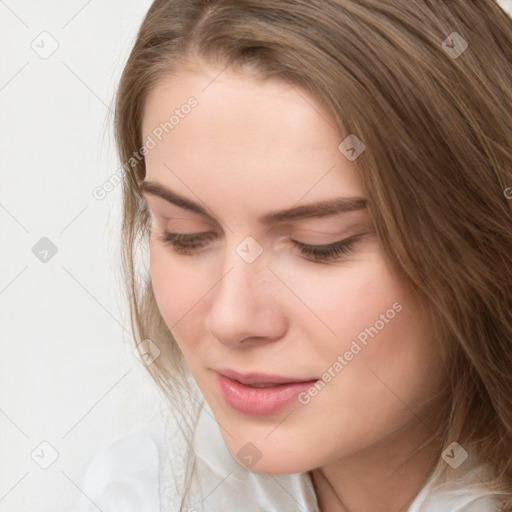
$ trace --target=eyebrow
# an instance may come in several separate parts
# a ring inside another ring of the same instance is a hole
[[[331,216],[344,213],[366,209],[368,204],[368,200],[362,197],[354,196],[352,197],[343,197],[331,199],[315,203],[297,206],[284,210],[268,212],[261,218],[261,222],[266,225],[281,222],[298,220],[307,218]],[[179,195],[157,182],[148,180],[144,180],[138,184],[141,191],[148,194],[159,197],[172,204],[184,209],[201,215],[212,219],[206,208],[190,200]]]

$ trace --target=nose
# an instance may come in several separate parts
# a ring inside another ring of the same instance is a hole
[[[263,344],[277,340],[285,334],[288,324],[284,310],[279,301],[283,291],[281,283],[266,266],[264,258],[259,258],[251,263],[244,262],[236,253],[227,267],[224,275],[210,295],[210,304],[205,321],[206,327],[217,340],[226,345],[233,347],[244,347],[256,344]]]

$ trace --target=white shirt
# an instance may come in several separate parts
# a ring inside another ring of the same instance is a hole
[[[176,450],[167,440],[163,443],[149,432],[139,431],[123,437],[100,450],[88,465],[80,486],[82,493],[75,508],[74,512],[97,512],[98,508],[103,512],[178,512],[184,462],[183,456],[167,457],[168,452]],[[200,416],[194,440],[194,447],[197,457],[198,477],[190,506],[186,511],[194,512],[319,512],[311,479],[307,473],[276,476],[252,473],[233,459],[223,440],[218,426],[209,408],[205,406]],[[425,483],[410,506],[407,512],[497,512],[500,500],[481,484],[490,468],[483,464],[465,472],[461,479],[435,487],[430,480]],[[176,430],[170,436],[177,439]]]

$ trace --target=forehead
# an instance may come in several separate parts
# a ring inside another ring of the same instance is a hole
[[[302,89],[278,79],[263,81],[224,70],[212,68],[200,68],[193,71],[183,71],[164,79],[150,92],[145,107],[142,126],[142,140],[153,138],[155,145],[146,156],[147,176],[168,185],[178,192],[208,195],[217,193],[224,197],[245,197],[267,202],[266,207],[294,204],[306,195],[309,201],[343,195],[361,195],[361,185],[355,163],[350,161],[337,148],[344,138],[329,112]],[[281,193],[277,196],[268,192],[276,189]]]
[[[172,121],[172,135],[190,135],[190,124],[198,138],[201,134],[208,133],[209,137],[196,141],[204,145],[209,141],[217,147],[220,142],[226,142],[226,135],[230,135],[231,148],[236,147],[233,143],[257,145],[290,146],[291,141],[307,150],[318,146],[318,142],[329,134],[335,145],[339,138],[335,124],[322,106],[297,87],[278,79],[261,81],[242,74],[208,68],[200,68],[193,71],[184,71],[161,80],[151,92],[146,102],[143,119],[143,132],[148,133],[161,123],[165,123],[174,114],[180,117]],[[188,114],[184,112],[189,110],[186,106],[192,97],[197,100],[197,105]],[[280,139],[273,139],[277,133]]]

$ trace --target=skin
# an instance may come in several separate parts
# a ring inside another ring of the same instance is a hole
[[[146,155],[147,177],[208,209],[209,217],[185,210],[149,193],[144,194],[151,215],[150,272],[157,303],[218,423],[232,457],[249,441],[263,454],[251,472],[281,474],[311,471],[321,511],[403,511],[418,492],[434,462],[439,447],[431,443],[418,450],[433,430],[428,420],[445,377],[440,356],[417,298],[397,280],[386,263],[367,209],[337,215],[297,220],[265,226],[258,220],[267,212],[339,197],[365,197],[355,161],[349,161],[337,148],[347,135],[340,132],[327,109],[306,92],[277,79],[264,81],[200,62],[161,81],[150,95],[144,109],[143,140],[178,107],[194,96],[199,104]],[[297,401],[279,413],[264,417],[246,415],[231,409],[220,394],[214,369],[224,366],[243,372],[268,373],[307,380],[320,377],[347,349],[360,332],[371,326],[397,301],[403,308],[323,389],[304,406]],[[348,254],[326,263],[311,261],[290,240],[316,245],[340,241],[354,235],[363,235]],[[211,233],[213,237],[194,254],[180,254],[158,237],[165,231],[183,233]],[[263,253],[250,265],[240,257],[235,248],[249,235],[262,247]]]

